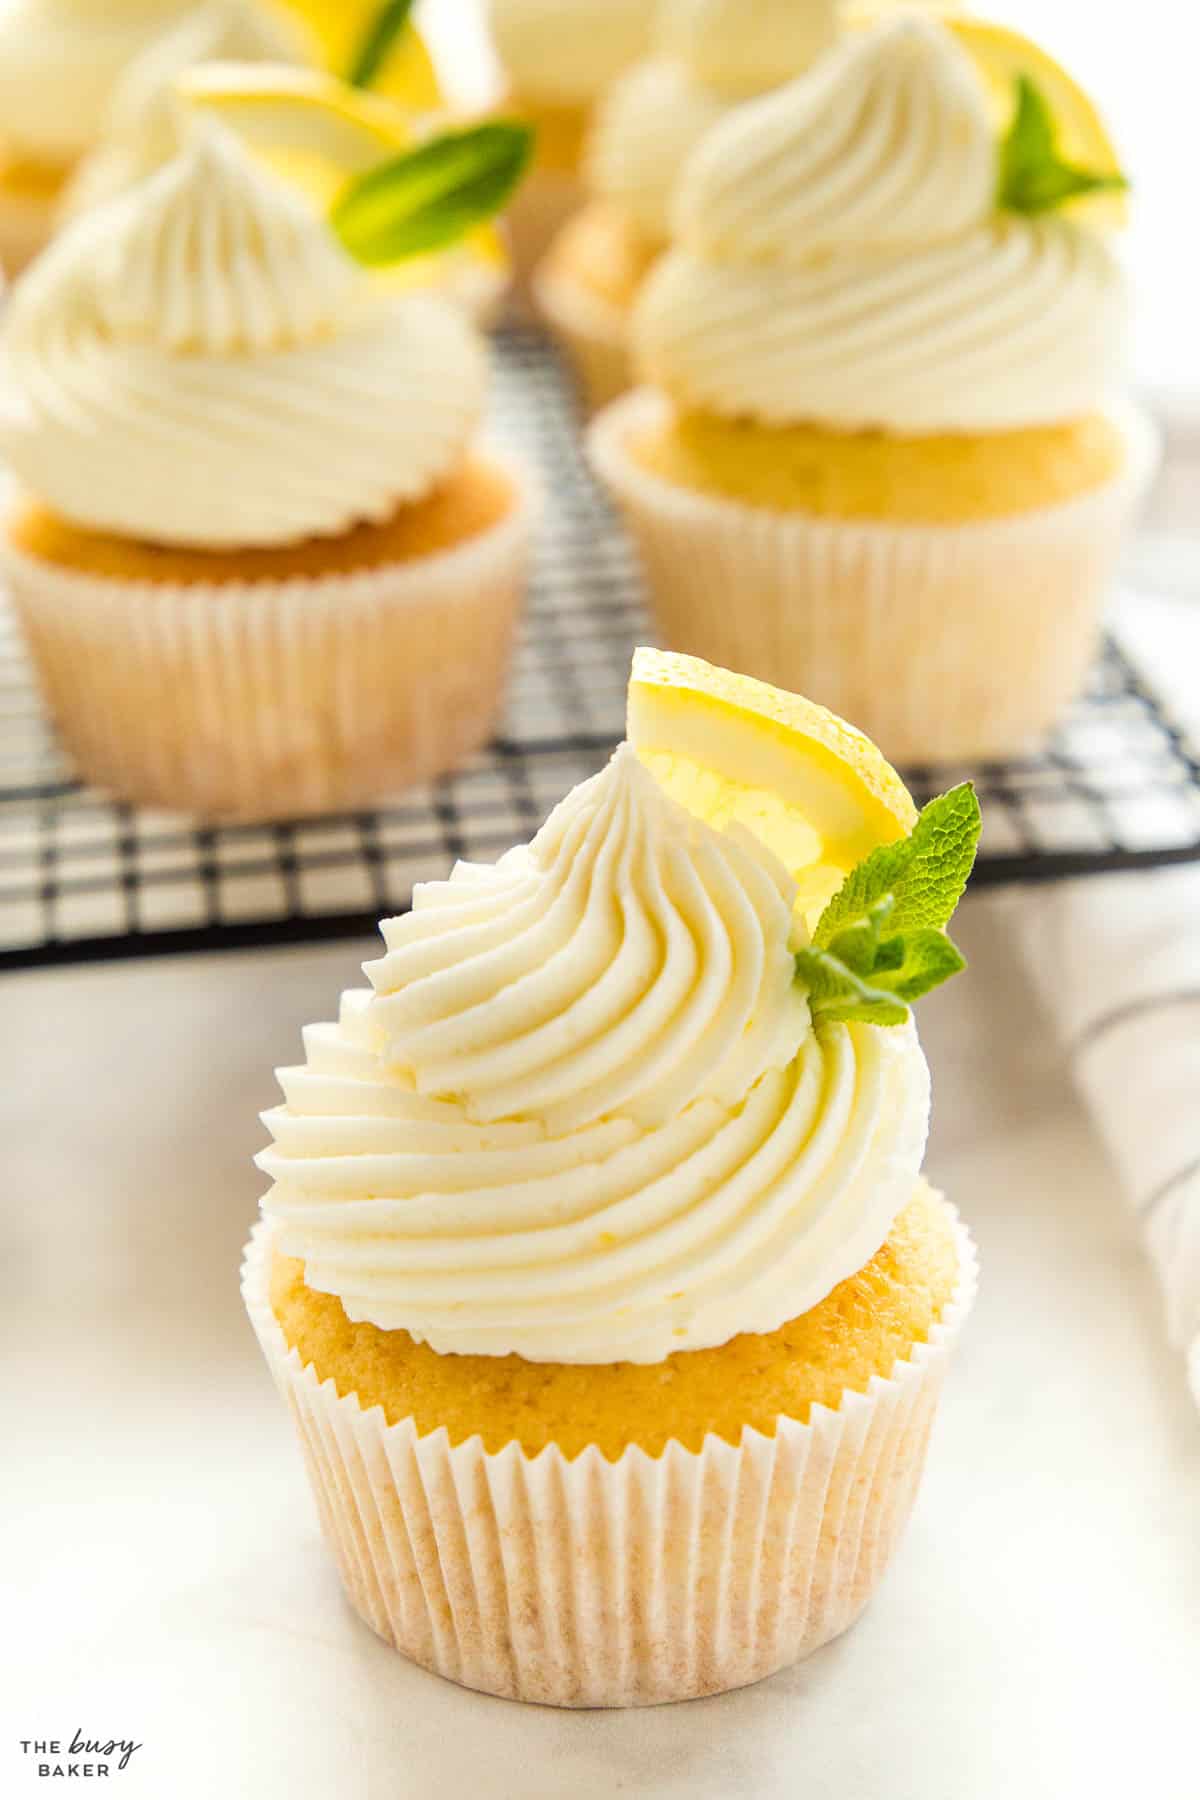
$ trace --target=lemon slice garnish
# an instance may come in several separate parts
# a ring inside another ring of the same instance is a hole
[[[412,115],[391,99],[352,86],[318,70],[278,65],[209,63],[188,70],[178,78],[178,92],[190,107],[227,127],[281,176],[302,189],[320,210],[327,211],[348,180],[413,147],[419,140]],[[461,273],[469,287],[472,269],[501,277],[509,265],[503,239],[494,224],[483,224],[443,257],[424,257],[382,272],[375,278],[402,289],[440,285],[440,272]]]
[[[798,884],[798,905],[810,928],[847,874],[875,848],[910,833],[917,815],[910,793],[873,743],[826,709],[803,698],[686,655],[642,648],[635,652],[628,694],[627,737],[661,786],[692,813],[719,829],[736,823],[754,832],[777,856]]]

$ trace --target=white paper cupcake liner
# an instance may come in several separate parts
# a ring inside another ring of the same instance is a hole
[[[782,1417],[772,1438],[747,1427],[737,1447],[711,1435],[697,1453],[672,1442],[657,1458],[634,1446],[611,1463],[593,1446],[570,1461],[553,1445],[530,1458],[514,1443],[488,1454],[478,1436],[452,1447],[445,1428],[420,1437],[411,1421],[388,1425],[381,1407],[365,1410],[288,1347],[268,1300],[272,1226],[260,1223],[251,1237],[243,1273],[243,1297],[266,1359],[296,1424],[323,1527],[350,1602],[372,1629],[412,1660],[453,1681],[494,1695],[570,1707],[647,1705],[715,1693],[759,1680],[811,1653],[854,1622],[880,1579],[912,1506],[949,1349],[975,1296],[976,1262],[969,1235],[953,1213],[959,1260],[957,1289],[929,1340],[863,1393],[845,1392],[837,1411],[818,1405],[805,1425]]]
[[[486,741],[500,709],[527,570],[538,496],[528,476],[509,467],[518,494],[511,512],[498,525],[453,549],[408,563],[328,577],[221,583],[124,581],[61,569],[2,544],[0,558],[54,722],[84,778],[133,802],[247,821],[351,808],[452,769]]]
[[[629,342],[629,313],[544,264],[535,274],[533,288],[536,307],[571,359],[589,411],[597,411],[623,394],[632,384],[633,368]]]
[[[623,510],[642,555],[658,629],[666,645],[805,694],[851,720],[899,764],[944,763],[1016,754],[1032,746],[1078,694],[1094,652],[1106,597],[1129,524],[1155,467],[1158,441],[1147,419],[1131,407],[1114,414],[1128,445],[1123,470],[1105,485],[1067,502],[1010,517],[958,525],[916,525],[830,520],[751,506],[687,489],[643,469],[626,448],[631,436],[649,432],[666,415],[666,398],[640,389],[608,409],[592,426],[588,444],[595,469]]]

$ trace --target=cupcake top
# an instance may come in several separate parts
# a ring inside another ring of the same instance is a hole
[[[456,307],[429,296],[389,294],[352,261],[308,203],[258,167],[219,129],[210,125],[166,167],[124,197],[79,217],[16,286],[2,330],[7,386],[0,444],[17,479],[74,525],[165,544],[212,549],[269,546],[340,533],[363,521],[383,521],[402,503],[423,498],[460,458],[482,409],[486,369],[482,343]]]
[[[339,1020],[307,1031],[305,1066],[280,1072],[286,1103],[266,1116],[275,1144],[258,1161],[274,1183],[263,1209],[280,1223],[282,1251],[303,1259],[309,1286],[338,1295],[350,1318],[408,1332],[441,1352],[475,1352],[560,1362],[659,1361],[674,1351],[717,1345],[742,1332],[767,1332],[805,1311],[873,1256],[912,1193],[922,1158],[929,1106],[928,1073],[911,1023],[815,1022],[795,954],[808,938],[794,911],[795,884],[764,844],[746,828],[712,829],[669,797],[626,744],[602,772],[570,793],[531,842],[490,865],[459,864],[449,879],[416,888],[412,912],[383,925],[386,955],[366,967],[372,988],[343,995]]]
[[[157,170],[174,156],[184,143],[185,127],[175,86],[177,78],[190,67],[207,61],[297,63],[306,61],[303,40],[281,14],[270,14],[253,0],[210,0],[187,14],[131,62],[113,93],[104,141],[88,155],[66,196],[65,209],[69,214],[116,196]]]
[[[972,62],[945,28],[927,18],[903,17],[845,42],[809,74],[732,115],[711,132],[688,163],[679,191],[675,223],[678,243],[647,283],[634,324],[644,370],[683,406],[774,424],[815,423],[839,430],[880,429],[900,434],[991,432],[1067,422],[1103,403],[1121,368],[1126,309],[1123,275],[1102,237],[1087,225],[1050,211],[1026,214],[1003,206],[997,142],[982,85]]]
[[[0,16],[0,141],[9,155],[54,165],[68,165],[102,136],[112,92],[132,59],[189,9],[189,0],[9,0]]]
[[[620,207],[652,242],[668,237],[672,200],[681,165],[708,132],[740,102],[800,75],[835,39],[835,0],[664,0],[658,12],[656,54],[627,72],[602,102],[589,150],[588,181],[596,195]]]
[[[650,36],[653,7],[649,0],[560,0],[489,0],[489,17],[496,51],[517,97],[563,107],[587,108],[624,69],[645,52]]]

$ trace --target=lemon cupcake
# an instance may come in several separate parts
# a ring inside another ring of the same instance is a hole
[[[948,1349],[972,1296],[973,1252],[955,1213],[920,1177],[930,1089],[908,1002],[962,965],[943,929],[973,859],[979,811],[963,787],[921,815],[873,747],[816,706],[689,659],[638,651],[630,693],[629,738],[602,772],[567,796],[529,845],[416,890],[411,914],[384,923],[385,955],[366,966],[371,988],[343,995],[338,1021],[308,1029],[305,1066],[280,1072],[286,1102],[266,1116],[275,1145],[258,1160],[273,1182],[247,1256],[243,1293],[267,1359],[296,1422],[322,1522],[352,1603],[375,1631],[417,1662],[476,1689],[546,1704],[618,1706],[682,1699],[751,1682],[810,1652],[857,1618],[887,1563],[913,1500]]]
[[[188,10],[190,0],[108,0],[102,7],[93,0],[10,0],[0,15],[0,263],[10,275],[22,269],[50,238],[63,192],[77,162],[103,136],[111,95],[130,61]]]
[[[171,164],[123,198],[83,215],[17,284],[2,331],[9,378],[0,442],[21,489],[4,525],[0,555],[56,725],[86,778],[136,802],[225,816],[266,817],[353,806],[451,767],[485,740],[499,708],[525,570],[533,504],[528,476],[474,443],[486,385],[486,349],[459,309],[432,297],[381,294],[343,245],[371,262],[437,236],[428,196],[436,189],[455,229],[465,219],[455,178],[495,185],[506,135],[496,126],[433,143],[346,191],[335,232],[284,185],[257,168],[229,136],[209,124]]]
[[[740,102],[798,76],[835,39],[835,0],[664,0],[659,9],[655,52],[617,81],[599,106],[584,168],[590,202],[562,228],[535,276],[537,305],[570,352],[589,404],[598,408],[630,385],[629,319],[636,296],[669,237],[672,199],[680,169],[707,132]]]
[[[557,231],[584,198],[581,170],[585,141],[595,103],[614,79],[643,54],[650,40],[653,5],[647,0],[573,0],[569,6],[558,0],[488,0],[488,12],[494,43],[506,82],[505,109],[525,118],[536,131],[535,162],[508,215],[517,278],[525,283]]]
[[[687,168],[679,200],[679,246],[659,265],[639,304],[635,334],[649,386],[608,411],[593,431],[594,464],[625,510],[642,550],[659,624],[668,642],[797,685],[858,720],[902,764],[1015,754],[1036,741],[1077,691],[1093,651],[1104,593],[1154,453],[1150,430],[1118,393],[1127,312],[1124,277],[1089,207],[1108,200],[1119,175],[1085,172],[1063,157],[1045,92],[1083,98],[1031,45],[962,19],[944,26],[912,16],[849,40],[806,78],[742,110],[711,133]],[[1018,68],[1020,106],[999,142],[981,74],[998,41]],[[1075,217],[1057,203],[1087,193]]]

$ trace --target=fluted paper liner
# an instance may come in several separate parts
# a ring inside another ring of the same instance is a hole
[[[537,499],[529,477],[510,467],[518,495],[510,515],[472,540],[411,562],[325,577],[216,583],[121,580],[59,568],[3,544],[0,558],[48,704],[60,734],[84,778],[133,802],[228,818],[262,819],[352,808],[454,768],[487,740],[501,706],[528,564]]]
[[[535,273],[533,288],[537,309],[565,350],[577,376],[589,411],[599,410],[624,393],[632,384],[633,366],[629,340],[629,313],[555,269],[544,265]]]
[[[589,444],[593,465],[626,516],[641,553],[660,636],[666,645],[805,694],[849,719],[900,764],[944,763],[1019,754],[1037,741],[1078,694],[1096,649],[1104,604],[1129,524],[1155,466],[1157,442],[1149,422],[1131,407],[1114,414],[1128,446],[1124,467],[1110,482],[1066,502],[995,520],[935,526],[837,520],[761,508],[684,488],[641,467],[626,448],[631,436],[648,432],[665,416],[666,397],[643,388],[609,408],[592,425]]]
[[[977,1268],[970,1238],[954,1213],[960,1278],[940,1321],[887,1378],[872,1377],[868,1393],[845,1392],[836,1411],[817,1404],[806,1425],[782,1417],[772,1438],[746,1427],[738,1447],[710,1435],[698,1453],[673,1442],[656,1458],[633,1446],[611,1463],[593,1446],[570,1461],[553,1445],[530,1458],[514,1443],[488,1454],[478,1436],[452,1447],[445,1428],[420,1437],[411,1421],[388,1425],[381,1407],[365,1410],[288,1347],[268,1301],[272,1225],[255,1227],[243,1271],[243,1297],[266,1359],[296,1424],[323,1527],[352,1605],[373,1630],[415,1662],[465,1686],[504,1697],[564,1706],[630,1706],[698,1697],[754,1682],[809,1654],[855,1621],[882,1574],[912,1507],[949,1348],[973,1300]]]

